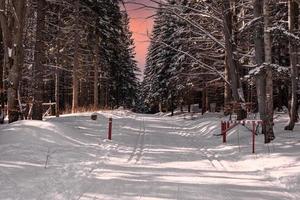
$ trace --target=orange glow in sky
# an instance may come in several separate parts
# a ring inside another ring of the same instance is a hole
[[[136,60],[138,61],[138,65],[139,67],[142,71],[143,72],[145,64],[145,59],[147,54],[147,50],[149,45],[149,37],[150,37],[153,25],[153,17],[150,17],[155,13],[154,9],[147,8],[143,8],[142,9],[140,5],[130,4],[126,4],[126,8],[130,18],[130,26],[132,33],[133,31],[133,37],[135,42]],[[136,2],[143,3],[149,5],[154,5],[148,0],[136,0]]]

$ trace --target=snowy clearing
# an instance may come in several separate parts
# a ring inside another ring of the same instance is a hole
[[[275,126],[275,131],[277,138],[272,144],[264,145],[262,134],[257,137],[256,155],[251,153],[251,134],[247,128],[240,126],[231,131],[228,138],[228,144],[222,144],[221,136],[214,136],[220,133],[220,124],[221,118],[217,115],[194,116],[180,115],[173,118],[161,115],[149,115],[135,114],[128,111],[114,111],[112,112],[99,112],[98,120],[92,121],[89,113],[73,115],[66,115],[60,118],[50,118],[43,122],[33,121],[20,121],[13,124],[1,126],[0,135],[0,199],[78,199],[82,200],[103,199],[126,199],[130,200],[139,199],[156,200],[160,199],[247,200],[253,199],[260,200],[275,200],[300,199],[300,138],[298,125],[295,132],[283,132],[283,127],[288,118],[284,116],[278,116]],[[113,141],[106,140],[108,117],[113,117]]]

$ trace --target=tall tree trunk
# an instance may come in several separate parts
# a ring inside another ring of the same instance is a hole
[[[291,83],[292,87],[291,94],[290,118],[288,125],[285,128],[285,130],[292,130],[294,129],[295,123],[297,120],[297,111],[298,113],[297,106],[297,79],[298,75],[297,62],[298,62],[297,57],[297,46],[294,41],[290,41],[289,44],[289,49],[291,68]],[[289,30],[291,33],[295,33],[298,29],[298,27],[299,5],[293,0],[289,0],[289,5],[288,3],[289,11]]]
[[[207,90],[206,86],[205,86],[202,91],[202,116],[207,110],[207,106],[206,108],[207,102],[206,104],[207,97],[206,99],[207,94]]]
[[[171,116],[174,116],[174,101],[173,92],[171,92]]]
[[[100,36],[96,35],[96,39],[94,49],[94,92],[94,109],[98,109],[99,107],[99,63],[100,65],[99,58],[100,54],[99,47],[99,37]]]
[[[72,77],[73,81],[72,88],[73,92],[72,103],[72,113],[73,113],[77,112],[78,108],[78,102],[79,84],[78,79],[79,61],[79,53],[80,33],[78,32],[79,28],[79,0],[76,0],[75,5],[75,28],[74,49],[75,53],[74,51],[73,71],[73,75]]]
[[[271,35],[269,31],[268,30],[270,26],[271,22],[270,21],[270,0],[265,0],[264,3],[264,37],[265,63],[267,64],[266,75],[266,123],[267,121],[266,128],[265,141],[273,140],[275,138],[273,128],[273,98],[273,78],[272,67],[270,66],[272,62],[272,44]]]
[[[23,33],[25,21],[26,6],[27,2],[26,0],[13,0],[11,4],[8,5],[6,0],[0,0],[0,10],[4,11],[0,13],[0,21],[3,38],[4,50],[4,66],[8,71],[8,80],[7,99],[8,113],[9,123],[19,120],[18,98],[18,94],[19,84],[21,79],[21,75],[22,67],[24,59],[23,42]],[[4,12],[10,10],[7,15]]]
[[[232,96],[235,101],[239,101],[239,97],[238,90],[239,86],[238,73],[236,62],[234,59],[234,41],[232,41],[232,13],[230,4],[230,0],[224,0],[223,3],[223,31],[225,39],[226,61],[228,68],[231,87],[232,92]]]
[[[4,86],[3,82],[4,76],[4,54],[3,50],[4,48],[3,43],[3,39],[2,35],[1,26],[0,27],[0,104],[1,108],[0,109],[0,113],[2,118],[0,118],[0,123],[3,123],[4,121],[5,114],[4,113]]]
[[[162,105],[162,101],[160,101],[159,104],[159,111],[160,113],[163,112]]]
[[[98,63],[97,65],[95,61],[94,66],[94,91],[93,89],[94,96],[94,100],[93,98],[94,104],[94,109],[98,109],[99,107],[99,95],[98,82],[99,84],[98,77]]]
[[[34,82],[33,95],[34,97],[32,111],[32,119],[35,120],[42,120],[43,114],[43,109],[42,105],[43,101],[43,74],[44,70],[45,54],[45,47],[44,42],[45,42],[44,38],[45,32],[45,27],[46,5],[46,1],[44,0],[37,0],[37,16],[36,37],[35,52],[34,57],[35,61],[34,62],[34,71],[33,69],[34,77]]]
[[[264,1],[262,0],[254,0],[254,18],[260,18],[259,22],[256,26],[254,42],[255,42],[255,59],[257,67],[261,67],[263,65],[264,61],[264,42],[263,21],[263,9]],[[258,108],[260,115],[260,117],[263,122],[262,129],[262,133],[266,135],[266,81],[266,72],[264,69],[260,69],[260,70],[256,77],[257,98],[258,104]],[[266,141],[264,142],[268,142],[270,141]]]
[[[56,64],[57,66],[55,70],[55,103],[56,101],[55,108],[55,113],[56,117],[59,117],[60,113],[60,86],[60,69],[57,67],[61,66],[62,60],[60,54],[61,54],[60,50],[62,47],[61,41],[60,38],[62,34],[61,27],[62,26],[61,17],[62,8],[59,4],[57,11],[58,12],[57,17],[58,24],[57,28],[57,33],[56,46],[57,44],[56,51]]]
[[[226,105],[231,102],[232,97],[231,90],[231,86],[227,83],[230,83],[229,68],[227,60],[227,55],[225,55],[225,78],[227,82],[225,82],[224,95],[224,105]]]
[[[56,101],[55,108],[55,113],[56,117],[59,117],[60,113],[60,104],[59,91],[59,87],[60,81],[59,82],[60,75],[59,77],[60,72],[59,74],[59,70],[57,67],[55,70],[55,103]]]

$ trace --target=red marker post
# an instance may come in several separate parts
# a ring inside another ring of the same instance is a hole
[[[226,125],[227,127],[226,122],[223,122],[222,120],[221,125],[221,133],[223,137],[223,143],[226,143],[226,130],[227,129]]]
[[[112,140],[112,119],[110,116],[109,121],[108,134],[108,140]]]
[[[255,140],[256,128],[256,124],[254,120],[252,123],[253,128],[252,126],[253,130],[252,131],[252,141],[253,139],[252,144],[252,152],[254,155],[255,151]]]

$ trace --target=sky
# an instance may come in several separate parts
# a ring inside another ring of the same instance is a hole
[[[136,50],[135,48],[136,54],[136,59],[138,63],[138,65],[142,72],[143,72],[145,64],[145,60],[147,52],[147,49],[149,45],[149,37],[150,37],[153,25],[153,16],[155,12],[155,9],[147,8],[143,7],[143,6],[130,3],[126,3],[126,9],[129,15],[130,19],[130,26],[132,33],[133,31],[133,37],[135,42]],[[131,2],[135,2],[145,4],[151,6],[155,6],[154,3],[149,0],[131,0]]]

